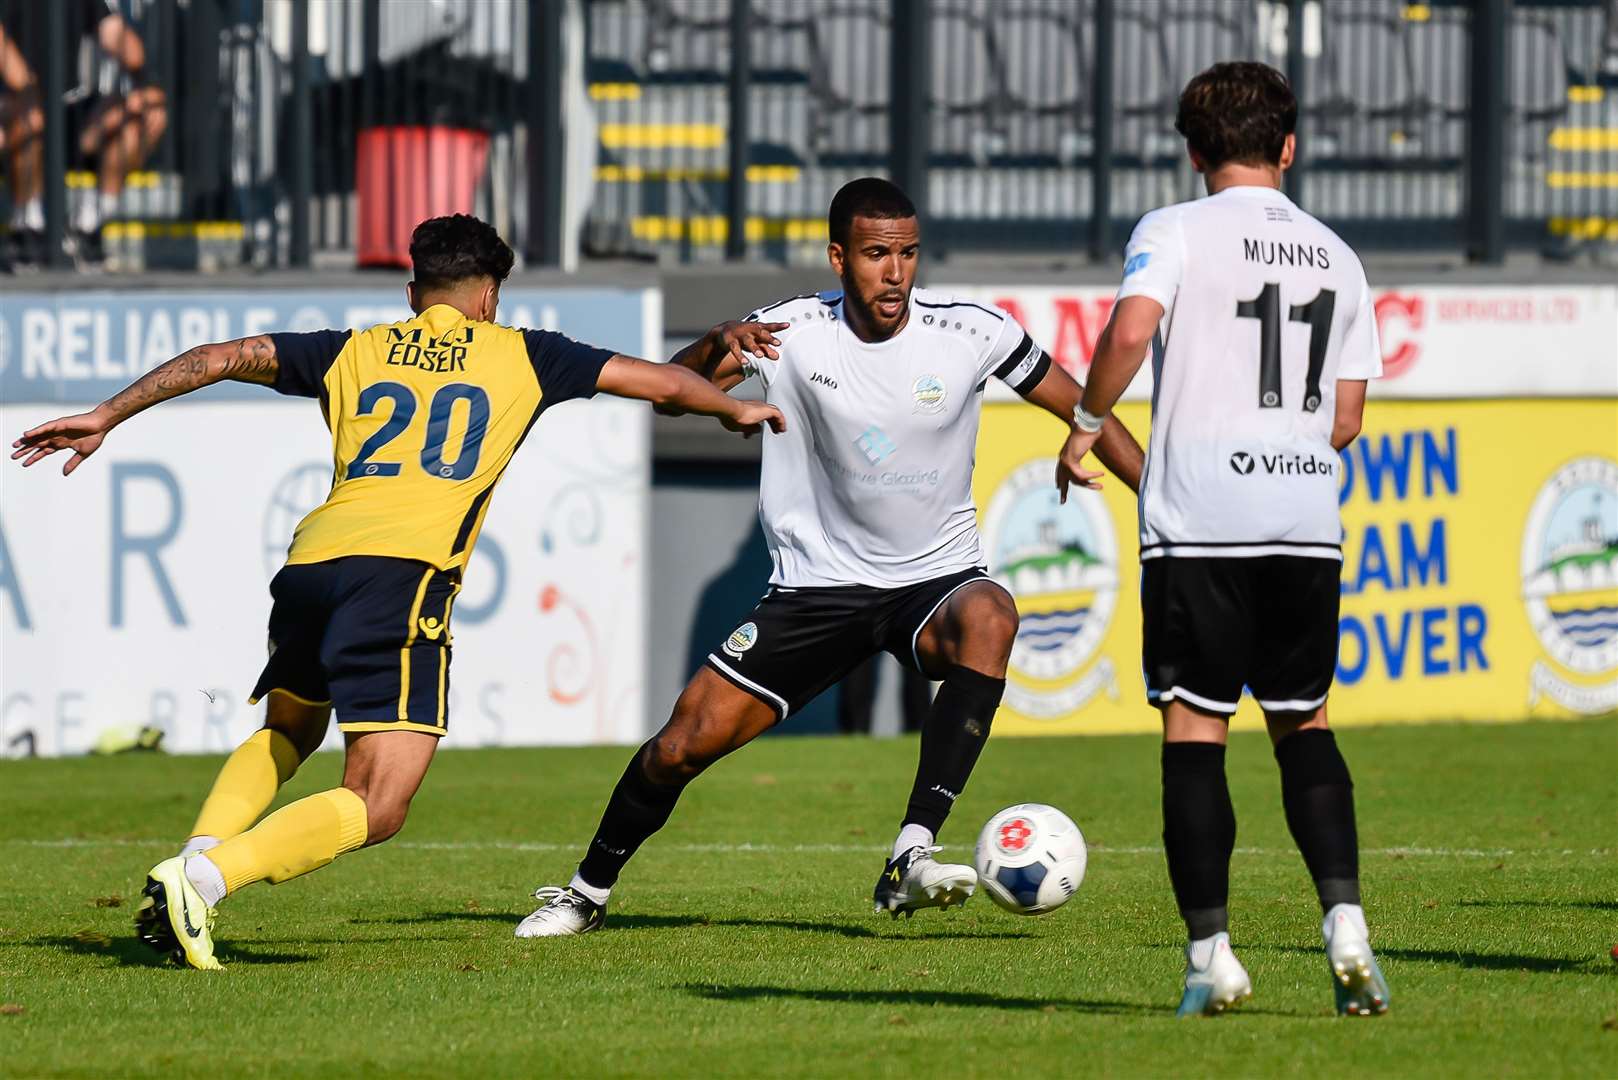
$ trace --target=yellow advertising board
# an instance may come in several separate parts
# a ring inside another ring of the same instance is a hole
[[[1334,723],[1485,721],[1598,714],[1618,710],[1618,401],[1519,399],[1510,401],[1372,402],[1363,433],[1344,455],[1339,479],[1345,535],[1338,673],[1330,704]],[[1020,734],[1153,731],[1158,715],[1146,702],[1140,664],[1141,628],[1136,500],[1123,485],[1110,477],[1102,493],[1081,492],[1059,506],[1052,482],[1064,426],[1031,405],[1006,403],[984,406],[974,489],[989,569],[1016,594],[1022,622],[996,732]],[[1146,403],[1123,404],[1118,415],[1144,440],[1149,415]],[[1249,697],[1236,718],[1236,726],[1257,727],[1261,716]]]

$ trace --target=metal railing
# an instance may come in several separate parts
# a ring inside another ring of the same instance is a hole
[[[533,263],[557,265],[572,253],[693,261],[748,258],[819,260],[829,196],[852,175],[891,175],[922,207],[935,251],[1078,252],[1111,259],[1141,213],[1200,190],[1172,126],[1176,97],[1187,78],[1218,59],[1257,58],[1287,71],[1302,101],[1298,163],[1287,180],[1294,197],[1361,247],[1463,250],[1487,262],[1521,246],[1563,252],[1581,241],[1618,242],[1618,95],[1602,87],[1602,63],[1617,63],[1618,0],[1427,2],[1356,0],[97,0],[117,22],[109,34],[94,4],[0,0],[0,23],[24,64],[0,62],[0,118],[12,230],[42,229],[47,260],[67,263],[84,223],[97,223],[113,265],[133,269],[157,262],[166,243],[202,266],[392,263],[414,217],[461,208],[491,219]],[[160,126],[115,128],[139,152],[109,165],[104,145],[88,153],[81,137],[118,103]]]

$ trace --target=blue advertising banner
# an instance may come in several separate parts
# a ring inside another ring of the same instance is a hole
[[[195,345],[270,332],[360,328],[410,317],[402,287],[387,289],[326,291],[110,291],[10,292],[0,296],[0,401],[10,404],[45,402],[90,403],[101,401],[150,369]],[[661,312],[646,290],[597,288],[557,290],[511,288],[502,292],[499,321],[514,327],[549,329],[632,355],[646,356],[649,341],[660,348],[660,332],[650,333]],[[195,401],[266,400],[261,388],[227,382],[197,393]]]

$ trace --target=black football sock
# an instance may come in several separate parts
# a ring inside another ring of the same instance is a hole
[[[1313,878],[1323,912],[1340,903],[1360,904],[1356,823],[1351,776],[1330,729],[1309,729],[1295,732],[1278,742],[1274,752],[1281,771],[1283,801],[1287,824]]]
[[[667,822],[685,785],[662,785],[653,783],[646,775],[642,760],[648,751],[649,742],[636,752],[614,789],[597,830],[578,869],[579,876],[593,888],[608,889],[615,884],[623,868],[641,845]]]
[[[1228,929],[1229,865],[1235,842],[1236,824],[1224,768],[1225,746],[1217,744],[1192,742],[1164,743],[1161,762],[1163,793],[1164,841],[1168,867],[1176,899],[1192,940],[1201,940]]]
[[[1005,681],[958,665],[950,667],[928,714],[921,735],[918,768],[902,825],[919,825],[936,835],[968,780],[990,732],[993,718],[1005,690]]]

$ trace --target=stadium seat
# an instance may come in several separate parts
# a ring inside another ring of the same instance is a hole
[[[1339,156],[1363,163],[1394,163],[1418,155],[1420,144],[1417,136],[1419,105],[1414,89],[1408,47],[1401,20],[1385,17],[1376,6],[1358,5],[1347,10],[1328,4],[1323,32],[1329,98],[1337,112],[1336,137]]]
[[[991,27],[1002,63],[1007,114],[1005,121],[1006,156],[1010,161],[1037,164],[1068,164],[1091,152],[1091,115],[1089,106],[1093,49],[1082,35],[1087,23],[1066,17],[1063,9],[1047,4],[1008,4]]]
[[[1421,112],[1420,131],[1423,158],[1454,163],[1464,158],[1466,147],[1466,119],[1470,112],[1470,65],[1471,35],[1469,18],[1465,13],[1456,11],[1435,11],[1427,20],[1410,22],[1406,30],[1412,62],[1414,89]]]
[[[1566,115],[1568,107],[1568,66],[1566,52],[1554,25],[1550,21],[1518,15],[1511,20],[1508,30],[1507,59],[1508,63],[1507,108],[1509,114],[1511,154],[1539,161],[1548,153],[1548,141],[1551,130]]]
[[[1159,13],[1163,30],[1169,84],[1177,93],[1197,74],[1218,61],[1250,59],[1255,56],[1255,27],[1254,11],[1250,5],[1237,3],[1216,3],[1209,0],[1162,0]]]
[[[1112,86],[1116,120],[1113,136],[1114,155],[1126,161],[1165,162],[1179,153],[1178,141],[1171,130],[1178,89],[1169,84],[1167,58],[1161,25],[1134,8],[1123,8],[1114,20],[1114,62]]]
[[[807,29],[820,9],[815,0],[750,0],[753,17],[760,24],[773,27],[789,27]]]
[[[931,119],[931,151],[943,159],[964,158],[980,165],[1004,143],[994,129],[995,115],[1000,103],[999,76],[1000,68],[985,24],[970,14],[933,10],[927,22],[931,53],[929,104]]]
[[[1566,54],[1555,28],[1549,21],[1517,16],[1510,23],[1508,34],[1508,55],[1509,71],[1507,102],[1509,110],[1526,118],[1543,119],[1558,115],[1565,111],[1567,103],[1568,68]]]
[[[1131,9],[1120,10],[1114,22],[1114,76],[1113,95],[1116,109],[1124,115],[1170,112],[1178,90],[1169,85],[1167,56],[1160,24]]]
[[[642,81],[650,26],[644,4],[638,0],[598,0],[588,6],[586,76],[590,83],[634,83]]]
[[[811,27],[814,56],[810,84],[815,103],[812,148],[816,155],[849,164],[878,162],[885,157],[888,147],[887,115],[890,93],[890,28],[886,19],[841,7],[818,18]]]

